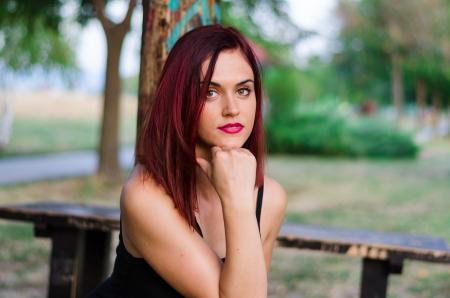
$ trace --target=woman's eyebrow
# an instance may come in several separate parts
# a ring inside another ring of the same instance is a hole
[[[254,81],[250,79],[247,79],[242,81],[237,83],[236,86],[244,84],[248,82],[250,82],[254,83]],[[210,84],[211,85],[219,87],[221,87],[221,85],[219,83],[211,81]],[[205,82],[201,82],[202,85]]]

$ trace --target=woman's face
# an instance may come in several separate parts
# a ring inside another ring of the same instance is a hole
[[[200,116],[198,135],[198,142],[196,145],[196,155],[209,159],[210,147],[217,146],[224,148],[237,148],[242,147],[250,135],[253,129],[256,107],[256,99],[254,87],[254,75],[252,69],[244,57],[240,50],[235,49],[222,51],[218,56],[207,94],[206,101]],[[210,60],[208,59],[202,65],[202,72],[201,76],[202,80],[206,73]],[[228,123],[235,127],[224,128]]]

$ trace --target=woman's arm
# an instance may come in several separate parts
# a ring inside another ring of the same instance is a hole
[[[196,159],[200,166],[218,193],[221,202],[224,221],[226,242],[226,261],[221,272],[219,284],[220,297],[267,297],[267,277],[264,256],[263,246],[255,215],[256,203],[254,196],[254,189],[256,173],[256,159],[250,151],[244,148],[224,149],[213,145],[211,149],[211,163],[201,158]]]
[[[159,185],[150,180],[142,183],[140,177],[136,177],[127,182],[122,191],[121,202],[122,217],[125,245],[138,252],[161,277],[184,296],[189,297],[209,298],[222,297],[267,297],[267,278],[264,254],[255,216],[255,200],[251,191],[240,191],[241,185],[229,185],[223,189],[231,187],[232,191],[222,191],[222,207],[224,215],[227,248],[226,261],[223,265],[219,258],[197,233],[193,231],[175,208],[172,200]],[[237,173],[247,177],[251,181],[252,190],[254,181],[248,169]],[[234,181],[242,182],[242,177]],[[244,165],[241,161],[234,164]]]
[[[149,181],[142,183],[139,177],[126,183],[123,189],[121,197],[121,210],[123,239],[125,245],[137,252],[134,256],[143,258],[165,281],[185,297],[208,298],[219,298],[219,281],[222,268],[222,264],[219,258],[195,231],[194,232],[175,207],[171,198],[162,188]]]
[[[262,241],[260,237],[254,210],[236,210],[229,206],[223,203],[223,209],[226,239],[226,260],[221,273],[220,282],[220,297],[267,297],[267,278]]]

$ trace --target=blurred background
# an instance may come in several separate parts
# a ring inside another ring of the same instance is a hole
[[[249,38],[261,62],[264,92],[264,120],[268,146],[267,172],[284,186],[288,194],[287,222],[432,235],[450,239],[450,0],[315,0],[245,0],[229,1],[221,0],[220,5],[220,23],[237,27]],[[104,89],[107,78],[107,43],[101,23],[92,13],[92,1],[22,1],[5,0],[0,3],[0,204],[46,200],[77,202],[118,206],[121,184],[131,167],[136,130],[142,21],[142,7],[139,1],[133,9],[129,32],[125,32],[119,52],[117,71],[121,83],[117,137],[120,150],[118,154],[119,167],[100,171],[99,158],[101,144]],[[294,250],[275,249],[270,277],[269,297],[355,297],[359,294],[360,259]],[[47,294],[49,240],[34,238],[32,225],[0,220],[0,297],[42,297]],[[444,265],[415,262],[405,264],[403,274],[390,276],[389,297],[450,297],[450,268]],[[106,2],[105,11],[108,19],[119,24],[125,18],[130,1],[112,0]],[[45,158],[54,158],[63,162],[51,168]]]

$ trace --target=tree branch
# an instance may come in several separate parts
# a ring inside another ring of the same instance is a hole
[[[105,32],[110,30],[114,25],[106,16],[105,13],[105,4],[104,0],[93,0],[94,8],[96,16],[99,20]],[[135,0],[131,0],[133,1]]]
[[[130,28],[131,19],[134,9],[136,5],[136,0],[130,0],[129,2],[128,9],[126,15],[122,21],[122,22],[117,25],[120,27],[122,27],[120,31],[122,31],[127,32]]]

